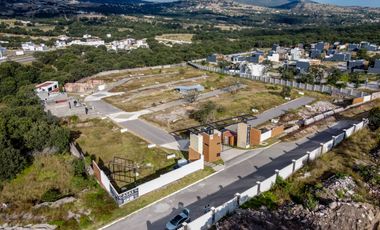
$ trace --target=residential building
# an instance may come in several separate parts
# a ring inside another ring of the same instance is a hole
[[[328,50],[330,46],[330,44],[328,43],[323,42],[319,42],[315,44],[312,44],[311,48],[314,49],[322,51],[324,50]]]
[[[277,52],[281,49],[280,45],[278,44],[273,44],[272,49],[272,51]]]
[[[372,44],[368,42],[361,42],[360,44],[360,48],[362,49],[366,49],[368,51],[376,51],[378,50],[378,46],[374,44]]]
[[[203,135],[199,133],[190,133],[190,141],[188,159],[190,161],[194,161],[200,159],[202,154],[203,154]]]
[[[217,161],[221,159],[220,156],[222,151],[221,136],[221,132],[217,130],[209,130],[211,131],[202,133],[203,137],[203,150],[204,158],[206,162],[213,162]]]
[[[220,54],[213,54],[209,55],[206,59],[208,62],[212,63],[216,63],[220,61],[223,61],[224,60],[224,56]]]
[[[270,51],[268,56],[267,59],[268,61],[275,62],[279,62],[280,60],[280,55],[277,53],[273,51]]]
[[[23,50],[26,51],[35,51],[36,47],[36,45],[32,42],[26,42],[21,44]]]
[[[370,67],[368,70],[368,73],[375,74],[380,74],[380,59],[379,59],[375,60],[375,62],[374,67]]]
[[[261,63],[265,60],[264,55],[264,53],[260,51],[255,51],[257,52],[254,52],[251,56],[247,58],[247,61],[251,63]]]
[[[249,148],[250,146],[250,133],[251,127],[249,124],[245,123],[238,123],[237,128],[237,147],[240,148]]]
[[[311,65],[310,64],[309,60],[305,59],[301,59],[297,61],[296,64],[296,68],[299,72],[304,73],[308,72]]]
[[[247,57],[239,55],[235,55],[231,57],[231,60],[233,63],[237,63],[241,62],[246,61]]]
[[[351,72],[364,71],[366,62],[365,60],[352,60],[347,62],[347,69]]]
[[[54,92],[58,92],[59,90],[58,86],[58,81],[46,81],[46,82],[39,84],[35,86],[36,90],[38,93],[41,92],[48,92],[46,93]]]
[[[329,61],[342,62],[346,62],[351,60],[351,53],[335,53],[325,58],[325,61]]]
[[[288,59],[292,61],[296,61],[300,59],[301,59],[301,57],[303,52],[304,51],[297,47],[295,48],[290,50],[290,55]]]
[[[310,52],[309,57],[315,59],[317,59],[322,58],[323,50],[316,49],[312,49]]]
[[[360,48],[360,44],[357,44],[351,43],[349,44],[348,45],[348,51],[358,51]]]
[[[199,133],[190,133],[189,160],[194,161],[200,159],[202,153],[205,161],[210,162],[214,162],[221,159],[220,156],[222,149],[222,133],[216,130],[209,129]]]

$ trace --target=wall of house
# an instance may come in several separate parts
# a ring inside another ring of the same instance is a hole
[[[249,144],[247,140],[248,138],[248,125],[244,123],[239,123],[237,126],[237,147],[242,148],[247,148],[247,147]]]
[[[213,162],[219,160],[220,160],[220,154],[222,150],[221,137],[221,133],[216,131],[213,131],[217,133],[215,133],[211,135],[205,133],[201,134],[203,135],[203,149],[204,157],[205,161],[209,162]]]

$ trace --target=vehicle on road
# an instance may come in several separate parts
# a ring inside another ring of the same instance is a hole
[[[186,208],[182,210],[182,212],[170,220],[166,225],[166,230],[175,230],[180,228],[184,222],[190,222],[190,211]]]

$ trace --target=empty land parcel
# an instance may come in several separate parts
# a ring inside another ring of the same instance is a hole
[[[171,170],[175,164],[175,159],[183,157],[181,152],[159,148],[148,148],[148,143],[141,139],[129,133],[121,133],[119,128],[110,121],[93,119],[91,120],[74,124],[72,128],[76,131],[78,135],[77,142],[85,153],[89,155],[93,155],[97,162],[102,162],[105,168],[112,172],[112,166],[109,162],[113,161],[114,157],[118,157],[132,161],[133,167],[131,173],[133,173],[132,178],[120,178],[120,180],[115,181],[119,188],[132,186],[153,177],[158,173],[164,173]],[[171,159],[167,159],[167,155],[175,154],[175,157]]]

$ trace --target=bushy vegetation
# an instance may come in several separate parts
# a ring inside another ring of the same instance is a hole
[[[15,63],[4,63],[0,65],[0,102],[2,106],[0,112],[0,181],[6,180],[13,177],[32,161],[34,154],[50,147],[50,152],[63,152],[67,149],[69,141],[69,131],[59,126],[58,121],[51,116],[45,113],[41,104],[34,92],[34,88],[31,84],[38,82],[42,74],[36,68],[29,66],[25,66]]]
[[[337,178],[343,178],[349,176],[353,178],[358,187],[353,197],[357,200],[365,201],[379,205],[379,200],[370,193],[368,189],[368,185],[380,187],[379,167],[375,162],[380,160],[372,157],[371,153],[379,148],[379,136],[380,130],[372,130],[365,128],[340,144],[337,148],[330,152],[326,153],[319,158],[307,165],[294,175],[288,179],[277,178],[276,184],[268,191],[263,193],[247,202],[244,206],[246,208],[259,208],[263,206],[274,209],[290,201],[302,205],[306,208],[313,210],[320,202],[317,192],[323,190],[323,181],[334,175]],[[344,196],[343,191],[336,191],[336,195],[340,197]],[[306,171],[310,175],[305,177]]]

